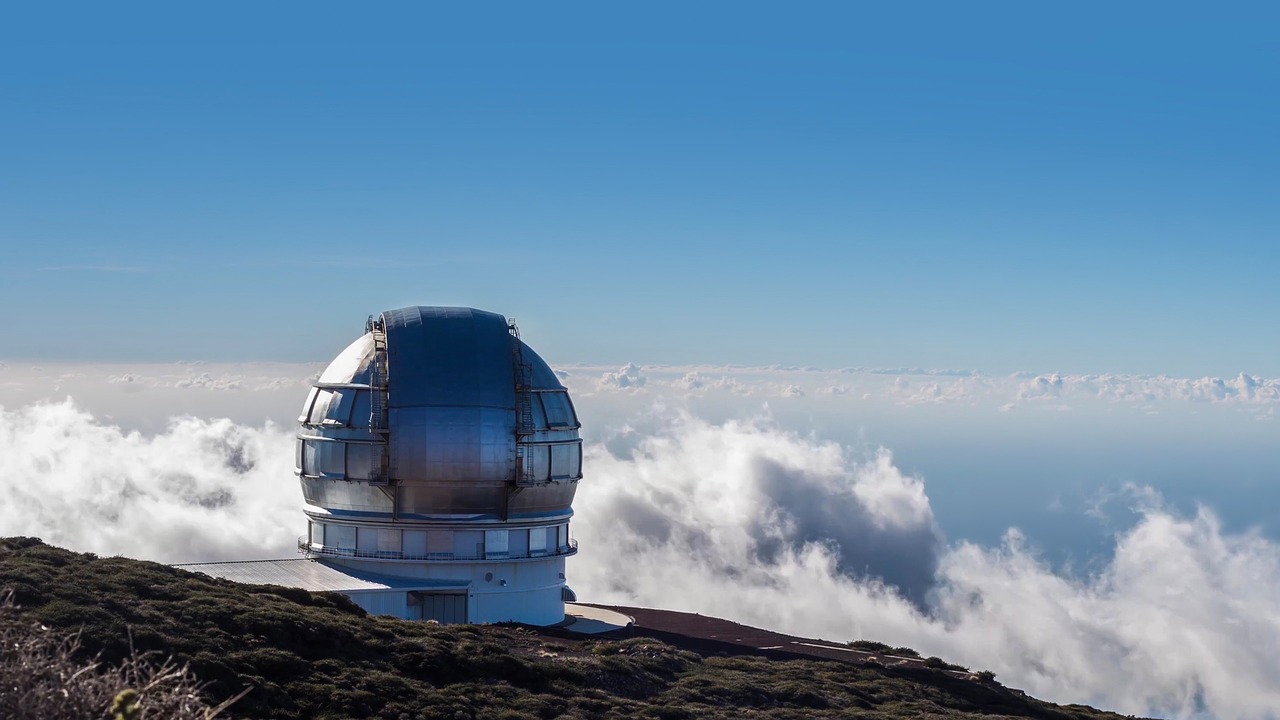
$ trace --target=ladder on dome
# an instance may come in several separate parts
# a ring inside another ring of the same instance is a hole
[[[512,339],[512,348],[515,379],[516,441],[516,465],[514,483],[517,489],[537,485],[529,446],[525,443],[536,431],[533,421],[532,402],[532,366],[524,360],[518,327],[513,320],[507,326]]]
[[[387,347],[385,329],[381,318],[375,320],[371,315],[366,322],[366,332],[372,335],[374,347],[370,376],[370,410],[369,427],[372,433],[378,433],[380,442],[375,446],[376,457],[369,481],[370,486],[387,486],[391,484],[389,468],[388,445],[389,426],[388,421],[388,374]]]

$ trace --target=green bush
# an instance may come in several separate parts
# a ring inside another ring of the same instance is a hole
[[[70,553],[29,538],[0,540],[0,579],[14,590],[29,632],[34,620],[50,628],[42,637],[63,638],[78,633],[79,646],[63,646],[58,662],[26,663],[30,667],[94,668],[80,677],[98,684],[82,704],[49,705],[52,690],[17,701],[4,688],[58,687],[23,678],[0,677],[0,719],[105,718],[119,692],[134,688],[139,696],[122,696],[115,710],[126,719],[136,705],[146,712],[143,720],[187,717],[161,703],[163,685],[122,680],[111,673],[129,667],[135,678],[167,677],[173,694],[194,708],[210,708],[252,687],[231,709],[240,718],[495,718],[739,718],[744,717],[815,718],[854,713],[877,718],[940,716],[959,718],[992,715],[1079,720],[1108,716],[1083,707],[1060,708],[988,684],[955,682],[954,678],[906,666],[883,667],[833,660],[770,660],[754,654],[719,656],[726,648],[692,642],[681,648],[642,634],[621,641],[559,636],[558,632],[514,626],[447,626],[368,615],[344,596],[275,587],[241,585],[153,563]],[[909,648],[889,652],[916,655]]]

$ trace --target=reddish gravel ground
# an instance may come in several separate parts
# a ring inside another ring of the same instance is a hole
[[[842,643],[792,636],[699,614],[644,608],[582,603],[619,612],[635,619],[635,625],[623,631],[592,637],[623,637],[646,636],[660,640],[670,645],[693,651],[703,655],[757,655],[778,659],[819,658],[855,663],[876,662],[886,666],[923,667],[923,659],[888,655],[854,649]],[[969,672],[943,671],[957,677],[973,677]]]

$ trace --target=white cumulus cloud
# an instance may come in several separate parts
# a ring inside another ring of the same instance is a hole
[[[645,386],[647,380],[642,373],[641,367],[633,363],[628,363],[616,371],[604,373],[598,381],[597,386],[601,389],[637,389]]]
[[[1117,534],[1112,551],[1084,575],[1057,570],[1044,561],[1020,531],[1010,529],[995,547],[940,536],[925,479],[900,470],[887,450],[864,454],[787,431],[768,418],[711,423],[686,412],[658,409],[588,449],[573,527],[581,552],[568,565],[569,580],[584,600],[696,611],[802,635],[838,640],[873,638],[994,672],[1008,684],[1059,702],[1081,702],[1148,716],[1276,719],[1280,697],[1280,546],[1257,532],[1229,532],[1205,507],[1187,516],[1163,507],[1153,491],[1130,492],[1138,520]],[[0,523],[5,535],[32,535],[71,549],[173,562],[291,557],[304,523],[293,465],[293,434],[283,427],[238,425],[228,420],[174,419],[159,433],[125,432],[67,401],[0,409]]]
[[[300,490],[292,471],[291,434],[278,427],[248,428],[226,420],[174,419],[164,433],[148,436],[104,424],[70,402],[42,403],[0,412],[0,523],[4,535],[37,535],[52,544],[103,554],[119,554],[170,562],[293,556],[303,522]]]
[[[1186,518],[1160,507],[1153,492],[1137,493],[1139,522],[1118,536],[1113,554],[1094,575],[1077,576],[1056,571],[1040,559],[1016,529],[997,548],[962,541],[945,547],[938,536],[923,480],[902,474],[886,451],[860,462],[838,446],[796,436],[766,422],[713,424],[682,414],[654,426],[662,429],[609,450],[601,444],[590,448],[574,526],[582,545],[570,578],[580,596],[596,601],[681,609],[832,640],[868,638],[906,645],[981,669],[991,669],[1012,686],[1061,702],[1085,702],[1125,712],[1174,717],[1275,718],[1280,699],[1280,596],[1280,546],[1256,533],[1228,534],[1208,509]]]

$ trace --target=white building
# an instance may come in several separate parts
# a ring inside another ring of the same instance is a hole
[[[188,565],[184,568],[242,582],[270,583],[345,593],[371,613],[445,622],[518,622],[546,625],[564,620],[564,602],[574,597],[565,584],[565,558],[577,552],[569,533],[572,500],[581,476],[580,427],[567,391],[542,359],[521,341],[515,328],[500,315],[467,308],[411,307],[386,312],[366,323],[366,332],[338,355],[316,382],[302,410],[297,447],[297,468],[309,527],[299,543],[303,559]]]

